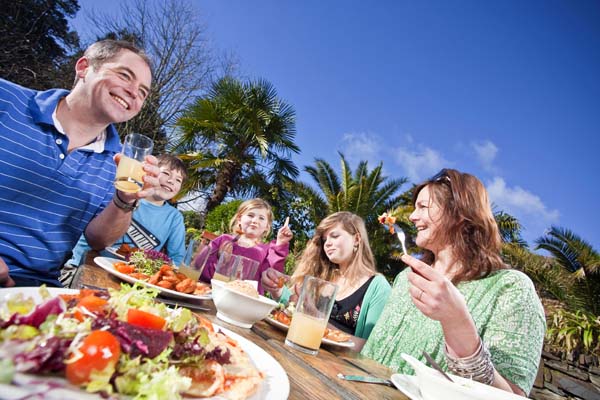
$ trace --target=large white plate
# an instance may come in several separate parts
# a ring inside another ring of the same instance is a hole
[[[207,300],[212,298],[212,294],[199,295],[187,294],[164,288],[149,283],[120,272],[115,269],[113,264],[117,262],[123,262],[121,260],[105,257],[95,257],[94,262],[109,273],[127,282],[132,283],[138,282],[146,286],[158,289],[163,295],[170,297],[187,299],[198,300]]]
[[[322,343],[331,346],[335,346],[339,347],[350,348],[354,347],[354,341],[350,340],[342,342],[337,342],[326,338],[322,338]],[[270,317],[270,315],[265,318],[266,322],[282,330],[287,331],[289,327],[285,324]]]
[[[289,381],[286,373],[282,366],[270,355],[257,345],[237,334],[227,329],[215,324],[215,329],[219,329],[238,342],[243,350],[247,353],[253,363],[265,376],[259,390],[247,400],[284,400],[288,398],[290,389]],[[39,393],[46,399],[68,400],[91,399],[102,399],[99,395],[89,394],[69,384],[63,378],[52,378],[44,379],[39,376],[19,374],[17,378],[22,386],[17,387],[12,385],[0,384],[0,399],[14,399],[31,398],[34,394]],[[21,287],[17,288],[0,288],[0,304],[8,297],[17,293],[23,293],[26,297],[31,297],[38,303],[41,299],[39,288],[29,287]],[[52,296],[63,294],[75,294],[79,290],[56,288],[48,288]],[[223,399],[218,396],[210,399]],[[56,382],[60,384],[57,388]]]
[[[394,374],[391,376],[391,380],[395,387],[412,400],[422,400],[422,396],[418,387],[417,377],[413,375],[398,374]]]

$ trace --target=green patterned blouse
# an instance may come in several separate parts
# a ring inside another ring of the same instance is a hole
[[[456,286],[465,297],[469,310],[481,337],[491,353],[493,363],[497,371],[504,377],[518,386],[527,393],[531,390],[538,368],[546,325],[544,312],[531,280],[524,274],[515,270],[501,270],[483,279],[460,283]],[[408,289],[407,269],[397,276],[387,303],[380,317],[363,349],[362,354],[388,366],[399,373],[413,374],[413,369],[401,358],[401,353],[406,353],[423,361],[422,350],[426,351],[445,369],[444,340],[440,323],[425,316],[416,308],[411,299]]]

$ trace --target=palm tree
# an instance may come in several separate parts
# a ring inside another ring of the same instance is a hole
[[[542,237],[535,240],[536,245],[536,249],[544,249],[554,256],[558,264],[578,278],[573,289],[578,291],[585,300],[587,310],[599,316],[600,312],[600,255],[590,244],[568,229],[552,226],[550,230]]]
[[[494,212],[494,217],[498,226],[502,239],[504,243],[511,243],[515,244],[524,248],[528,248],[528,243],[521,237],[522,226],[518,219],[511,215],[503,211]]]
[[[292,107],[277,97],[276,89],[268,82],[264,80],[242,82],[230,77],[225,77],[214,83],[206,96],[199,99],[185,110],[177,122],[179,136],[175,141],[173,151],[180,154],[181,158],[188,162],[190,174],[183,192],[195,191],[200,192],[204,191],[207,198],[206,213],[222,202],[226,196],[251,196],[266,190],[273,185],[281,185],[281,181],[295,179],[299,173],[298,169],[291,160],[291,153],[299,153],[299,147],[294,143],[295,133],[295,113]]]
[[[314,189],[309,185],[299,182],[296,186],[297,192],[304,198],[310,199],[314,209],[315,224],[329,214],[339,211],[350,211],[362,217],[365,221],[372,249],[379,266],[389,275],[396,273],[400,266],[397,260],[390,257],[390,246],[396,244],[396,240],[384,230],[377,220],[378,215],[404,204],[404,194],[397,194],[402,185],[407,182],[407,178],[391,179],[382,174],[383,164],[379,163],[375,168],[369,171],[367,161],[361,161],[353,173],[343,154],[339,153],[341,161],[341,175],[337,173],[328,162],[322,159],[315,159],[315,166],[306,166],[305,170],[312,178],[316,184],[318,189]]]

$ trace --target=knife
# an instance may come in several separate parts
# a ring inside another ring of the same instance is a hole
[[[337,373],[338,378],[350,381],[354,381],[367,383],[378,384],[382,384],[387,386],[394,387],[393,383],[389,380],[370,376],[348,375],[343,375],[345,374]]]

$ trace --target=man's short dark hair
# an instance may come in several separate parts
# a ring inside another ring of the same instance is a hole
[[[83,56],[87,57],[91,66],[95,69],[98,69],[103,64],[116,58],[121,51],[126,50],[130,51],[139,56],[148,66],[152,71],[152,65],[151,61],[143,49],[137,47],[134,43],[121,40],[106,39],[94,43],[87,48]],[[74,85],[76,85],[79,79],[76,75]]]

